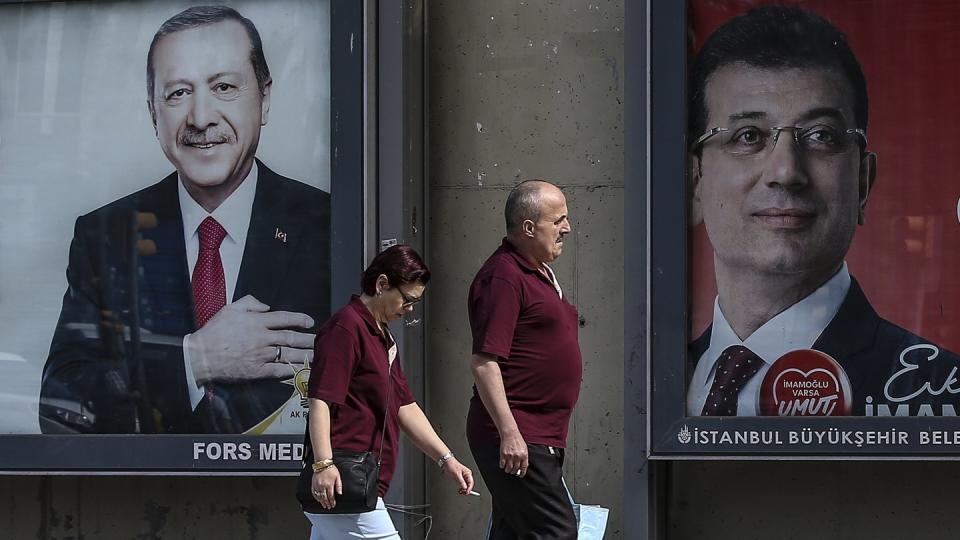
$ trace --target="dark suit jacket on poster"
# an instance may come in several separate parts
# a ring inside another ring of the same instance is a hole
[[[843,367],[851,382],[853,410],[852,414],[856,416],[952,415],[960,403],[960,394],[949,392],[950,382],[960,364],[960,357],[880,317],[871,305],[856,280],[852,278],[850,288],[836,315],[811,348],[829,354]],[[711,326],[696,340],[690,344],[687,362],[687,386],[700,358],[710,346]],[[918,395],[902,401],[890,401],[885,394],[885,385],[893,377],[894,381],[889,388],[891,394],[898,398]],[[901,363],[901,352],[915,345],[926,345],[903,356],[907,365]],[[939,351],[933,360],[927,360],[935,348]],[[960,392],[960,384],[952,383],[956,387]]]
[[[238,433],[249,429],[278,409],[294,393],[294,387],[277,379],[214,385],[213,398],[204,398],[195,411],[191,409],[187,391],[182,346],[183,337],[197,329],[178,196],[176,172],[160,182],[76,219],[67,272],[68,287],[42,376],[40,422],[42,432],[135,433]],[[330,234],[329,229],[329,194],[313,187],[278,175],[259,162],[258,182],[234,297],[229,303],[250,294],[273,309],[307,313],[319,324],[329,315]]]

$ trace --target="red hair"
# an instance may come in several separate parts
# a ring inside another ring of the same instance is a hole
[[[373,296],[376,292],[376,279],[382,274],[386,276],[390,285],[394,288],[404,284],[417,283],[426,285],[430,278],[430,271],[418,253],[410,245],[398,244],[379,253],[373,260],[362,274],[361,279],[361,289],[365,294]]]

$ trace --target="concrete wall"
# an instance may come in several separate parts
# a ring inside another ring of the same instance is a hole
[[[261,478],[208,477],[204,478],[160,477],[28,477],[0,477],[0,538],[12,540],[160,540],[262,540],[278,538],[305,539],[309,537],[309,526],[293,496],[296,477]]]
[[[960,524],[955,517],[960,498],[955,487],[960,481],[960,469],[955,462],[849,462],[679,462],[672,464],[669,483],[667,537],[673,540],[736,540],[757,539],[804,540],[812,538],[846,540],[942,540],[960,537]]]
[[[489,1],[436,0],[429,3],[429,128],[430,262],[434,277],[430,285],[428,375],[431,419],[464,462],[473,465],[463,432],[472,379],[469,371],[470,335],[466,311],[466,292],[474,274],[503,236],[502,206],[509,190],[524,178],[550,179],[565,189],[573,232],[566,243],[564,253],[554,266],[563,287],[585,320],[579,335],[585,368],[580,400],[572,424],[565,470],[568,483],[578,500],[612,508],[607,539],[620,539],[621,503],[623,360],[623,120],[623,0]],[[435,519],[432,539],[481,538],[490,508],[489,492],[480,484],[481,498],[454,498],[451,486],[434,471],[428,480]]]

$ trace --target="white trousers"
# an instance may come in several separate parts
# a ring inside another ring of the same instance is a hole
[[[312,525],[310,540],[341,540],[364,539],[399,540],[401,539],[389,515],[382,498],[378,498],[376,509],[370,512],[359,514],[315,514],[303,512]]]

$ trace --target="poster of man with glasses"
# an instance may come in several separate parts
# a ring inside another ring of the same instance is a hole
[[[905,87],[887,76],[873,85],[867,82],[879,70],[875,36],[861,27],[855,41],[845,34],[843,26],[809,6],[786,7],[765,2],[719,8],[716,3],[692,2],[690,18],[695,44],[688,75],[688,164],[692,234],[692,327],[687,363],[686,414],[692,416],[826,415],[885,416],[955,415],[960,399],[956,373],[960,359],[945,347],[957,345],[960,335],[941,345],[918,336],[929,333],[941,339],[960,313],[929,303],[941,282],[934,246],[943,235],[958,236],[955,193],[923,169],[922,159],[910,170],[895,162],[900,143],[928,146],[944,143],[941,131],[899,126],[889,110],[875,123],[874,112],[892,106],[886,86]],[[839,20],[860,22],[859,2],[819,2]],[[923,190],[924,203],[908,209],[897,205],[912,190]],[[851,245],[873,227],[860,252],[851,252]],[[871,64],[862,67],[857,45],[868,51]],[[887,158],[893,174],[880,174],[887,148],[892,150]],[[942,125],[930,116],[922,126]],[[938,200],[938,190],[951,195]]]

